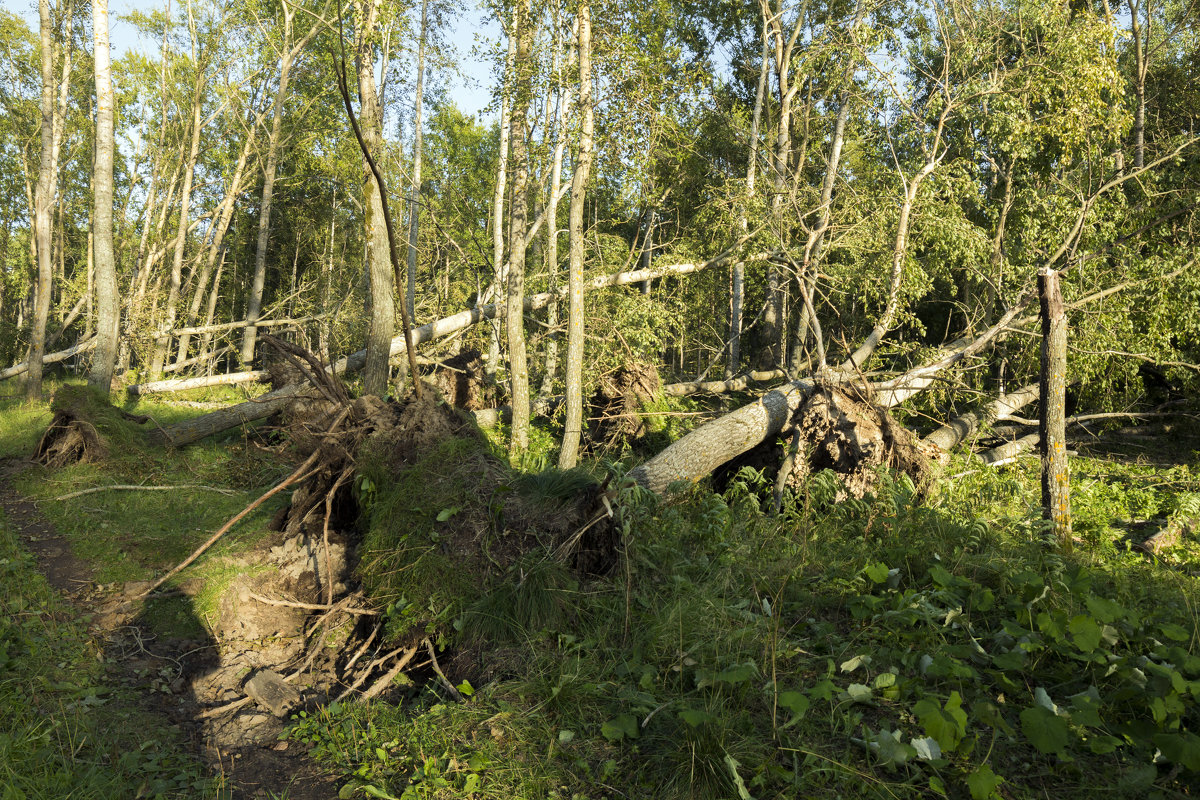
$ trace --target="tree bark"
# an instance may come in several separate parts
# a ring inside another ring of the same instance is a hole
[[[253,272],[246,314],[246,324],[240,354],[242,364],[248,366],[254,362],[257,329],[254,324],[260,318],[265,284],[267,247],[269,243],[274,184],[278,166],[278,154],[282,131],[283,110],[288,95],[291,67],[300,47],[292,44],[294,11],[287,3],[282,3],[282,11],[284,18],[284,37],[279,62],[279,86],[273,104],[272,123],[263,175],[263,187],[260,206]],[[306,44],[313,34],[309,33],[300,46]]]
[[[1030,384],[996,399],[979,411],[963,414],[951,420],[924,438],[925,443],[935,445],[942,451],[948,451],[977,433],[981,427],[1006,418],[1030,403],[1038,399],[1040,390],[1039,384]]]
[[[505,238],[504,233],[504,204],[507,188],[507,168],[509,157],[509,139],[511,104],[508,87],[502,86],[496,185],[493,200],[492,224],[494,277],[492,286],[481,295],[479,305],[485,305],[490,299],[490,294],[505,283],[508,264],[504,263]],[[501,317],[497,317],[492,326],[488,352],[485,362],[485,373],[489,381],[493,379],[498,367]],[[506,83],[512,80],[517,44],[517,34],[515,27],[510,32],[505,67],[504,79]]]
[[[582,396],[582,369],[584,350],[584,283],[583,279],[584,257],[584,200],[592,163],[593,112],[591,62],[591,27],[590,4],[581,1],[577,14],[577,45],[580,85],[579,90],[579,106],[581,117],[580,139],[572,183],[569,218],[568,313],[568,336],[565,381],[566,413],[563,439],[558,463],[561,469],[570,469],[576,465],[582,428],[583,405]]]
[[[51,255],[51,208],[55,193],[55,162],[53,150],[53,140],[55,109],[54,102],[54,59],[53,36],[49,0],[39,0],[42,90],[40,131],[41,147],[39,174],[35,195],[35,211],[33,224],[38,274],[29,350],[27,359],[28,371],[25,387],[26,397],[31,400],[41,400],[43,363],[46,326],[49,314],[53,273]]]
[[[1039,447],[1042,462],[1041,485],[1044,518],[1050,522],[1054,534],[1067,549],[1072,545],[1068,466],[1065,433],[1065,402],[1067,337],[1066,320],[1058,274],[1052,268],[1042,268],[1038,277],[1042,327],[1039,433],[1040,437]]]
[[[389,382],[389,351],[395,328],[394,277],[389,257],[389,249],[380,189],[373,177],[371,168],[364,154],[363,164],[365,227],[366,232],[370,311],[363,385],[365,393],[380,396],[386,395]],[[378,157],[382,157],[382,121],[374,74],[375,62],[373,45],[379,0],[360,0],[356,17],[356,64],[360,97],[359,121],[366,147]]]
[[[254,129],[250,127],[219,213],[212,240],[209,245],[206,260],[198,278],[186,319],[188,324],[194,325],[206,295],[211,298],[219,291],[219,271],[213,275],[218,256],[224,253],[224,238],[229,228],[236,205],[236,200],[243,187],[244,174],[246,165],[255,140]],[[186,329],[178,329],[173,333],[180,337],[176,358],[176,365],[186,360],[190,343],[190,337],[193,332]],[[208,290],[211,278],[212,290]]]
[[[93,188],[94,267],[97,303],[97,348],[92,360],[89,385],[109,395],[117,353],[120,311],[116,283],[116,271],[113,247],[113,170],[114,148],[114,104],[110,62],[108,0],[93,0],[94,56],[94,74],[97,99]]]
[[[521,307],[524,296],[525,263],[526,257],[525,234],[528,209],[528,178],[526,121],[532,95],[532,53],[533,25],[529,0],[519,0],[515,7],[517,46],[515,61],[515,89],[510,127],[510,145],[514,169],[509,234],[509,273],[507,285],[506,336],[508,353],[510,392],[514,411],[511,428],[510,455],[522,454],[528,449],[529,407],[529,380],[523,316]]]
[[[418,50],[414,116],[414,139],[411,193],[409,203],[409,219],[407,265],[407,285],[406,302],[409,319],[415,323],[415,298],[417,278],[417,251],[419,231],[420,197],[422,178],[422,120],[428,0],[422,0],[421,11],[421,23]]]
[[[570,100],[560,68],[559,53],[561,49],[559,37],[556,11],[554,71],[559,77],[557,86],[558,102],[555,118],[555,146],[552,157],[550,191],[545,214],[547,221],[547,263],[549,278],[549,288],[552,293],[558,288],[558,233],[557,222],[558,204],[560,199],[562,166],[566,143],[566,126]],[[543,380],[538,394],[545,397],[552,392],[558,364],[559,333],[556,329],[558,324],[558,304],[555,300],[547,307],[547,322],[551,331],[546,344]]]
[[[746,181],[746,204],[750,202],[755,195],[759,149],[759,137],[762,113],[768,77],[770,54],[767,9],[763,6],[762,51],[759,77],[756,89],[755,104],[752,119]],[[733,378],[740,368],[741,357],[740,340],[742,332],[745,283],[745,263],[740,261],[733,264],[731,279],[730,326],[729,360],[726,370],[726,379]],[[743,236],[748,233],[748,220],[745,206],[743,206],[740,224]]]

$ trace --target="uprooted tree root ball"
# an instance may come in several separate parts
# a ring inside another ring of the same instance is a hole
[[[654,401],[660,392],[661,385],[657,370],[650,364],[634,363],[601,376],[597,389],[588,400],[588,450],[594,452],[619,451],[626,442],[632,442],[646,435],[649,430],[641,412],[646,405]]]
[[[846,495],[860,499],[874,490],[882,467],[906,473],[920,490],[927,486],[931,476],[931,462],[928,454],[914,434],[891,418],[886,410],[873,404],[868,393],[847,384],[823,384],[814,388],[799,406],[777,439],[768,440],[727,463],[714,473],[714,486],[721,492],[744,466],[760,469],[773,480],[778,481],[781,472],[788,488],[798,490],[810,475],[828,469],[838,474]]]
[[[310,404],[287,415],[287,426],[306,465],[295,480],[290,504],[276,515],[270,526],[278,532],[230,565],[236,573],[221,596],[214,632],[221,643],[222,661],[202,683],[211,704],[250,674],[267,673],[306,688],[289,705],[326,702],[351,692],[374,697],[391,688],[398,674],[429,664],[440,679],[483,681],[498,662],[476,656],[510,633],[487,625],[489,593],[543,591],[548,579],[559,585],[609,569],[616,561],[616,536],[602,488],[586,473],[553,471],[520,476],[492,451],[471,418],[446,404],[429,384],[400,402],[368,396],[343,404]],[[275,729],[243,699],[210,708],[217,744],[269,738]],[[451,649],[444,670],[437,662],[437,640]],[[260,727],[249,735],[238,717],[259,721]],[[536,623],[537,601],[525,620]]]
[[[84,386],[64,385],[55,394],[50,405],[54,415],[47,429],[39,441],[34,454],[34,460],[46,466],[58,468],[76,464],[102,461],[107,457],[113,440],[122,443],[141,438],[140,431],[134,426],[149,421],[148,417],[130,414],[111,405],[104,396]]]

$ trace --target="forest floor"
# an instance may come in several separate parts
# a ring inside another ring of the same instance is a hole
[[[243,430],[176,452],[122,444],[101,461],[48,469],[26,460],[51,417],[47,405],[0,407],[0,797],[332,798],[871,797],[1195,797],[1200,791],[1200,535],[1200,428],[1193,422],[1077,442],[1072,464],[1077,541],[1068,553],[1046,540],[1037,514],[1036,459],[993,470],[956,457],[924,496],[903,479],[887,480],[864,501],[840,499],[837,479],[820,474],[776,516],[768,515],[770,481],[746,470],[720,496],[702,486],[661,499],[627,487],[615,493],[615,561],[562,561],[556,529],[516,539],[495,526],[535,528],[531,491],[549,499],[581,488],[553,470],[513,471],[465,439],[441,444],[426,460],[382,468],[364,462],[353,489],[361,510],[358,579],[384,623],[372,653],[423,640],[433,664],[392,675],[377,700],[333,702],[306,689],[302,703],[281,716],[251,704],[238,711],[240,739],[205,715],[244,692],[237,686],[200,688],[220,660],[223,598],[273,538],[269,529],[288,504],[283,494],[266,503],[149,602],[135,599],[208,536],[296,467],[286,441]],[[135,410],[165,424],[199,410],[142,401]],[[1154,557],[1136,550],[1137,543],[1172,526],[1179,535]],[[626,464],[595,464],[591,475],[617,484]],[[471,526],[483,530],[479,560],[469,555]],[[419,566],[435,577],[423,588],[409,579]],[[388,540],[383,529],[403,523],[404,537]],[[488,485],[470,497],[463,480]]]

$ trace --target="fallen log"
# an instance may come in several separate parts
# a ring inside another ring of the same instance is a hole
[[[228,385],[248,383],[264,382],[270,379],[270,372],[261,370],[257,371],[234,373],[184,379],[169,379],[132,385],[125,390],[134,397],[156,393],[177,392],[220,385]]]
[[[936,446],[942,451],[948,451],[972,436],[983,426],[999,420],[1008,419],[1017,411],[1036,400],[1039,395],[1039,384],[1031,384],[998,398],[979,411],[963,414],[948,422],[924,438],[925,443]]]
[[[661,390],[663,394],[670,396],[684,396],[701,393],[711,393],[716,394],[740,391],[747,389],[751,383],[759,383],[786,379],[789,375],[783,370],[771,370],[769,371],[752,371],[730,379],[717,381],[701,381],[683,382],[664,385]]]
[[[236,426],[264,418],[285,408],[291,399],[299,396],[310,384],[294,383],[280,388],[262,397],[172,425],[150,434],[151,441],[160,445],[183,446]],[[592,279],[589,284],[592,289],[629,285],[660,277],[696,273],[725,263],[732,257],[729,250],[709,261],[677,264],[600,276]],[[456,333],[495,316],[500,306],[495,303],[470,309],[412,329],[410,333],[414,346]],[[366,365],[366,349],[339,359],[332,367],[332,372],[341,375],[354,374]],[[557,291],[543,293],[526,298],[523,305],[525,313],[546,307],[553,299],[567,296],[568,287],[564,286]],[[389,356],[394,359],[406,353],[405,336],[399,336],[392,340]],[[748,261],[767,260],[769,254],[764,253],[742,259]]]
[[[96,346],[96,340],[94,336],[78,343],[67,349],[53,353],[44,355],[42,359],[43,365],[62,361],[80,353],[89,351]],[[22,362],[0,372],[0,380],[11,378],[24,373],[28,370],[28,362]]]
[[[1014,441],[1009,442],[978,454],[978,458],[986,465],[996,467],[1011,463],[1024,454],[1030,451],[1040,443],[1040,435],[1035,432]]]
[[[673,443],[655,457],[632,470],[629,475],[637,484],[655,493],[661,493],[671,484],[679,481],[696,482],[732,459],[750,450],[768,438],[779,434],[816,386],[811,380],[798,380],[777,388],[751,403],[706,424]]]

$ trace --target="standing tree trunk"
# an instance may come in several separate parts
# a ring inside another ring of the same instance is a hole
[[[528,177],[526,121],[532,94],[532,49],[533,27],[530,10],[530,0],[519,0],[516,6],[515,31],[517,46],[515,61],[515,87],[510,127],[510,144],[514,170],[509,228],[509,271],[507,285],[506,331],[513,414],[511,432],[510,452],[514,454],[524,453],[528,448],[529,408],[529,380],[522,308],[523,303],[526,253],[525,232],[527,222],[528,202],[527,191]]]
[[[549,276],[549,290],[554,293],[557,289],[558,269],[558,241],[557,212],[561,187],[561,173],[566,141],[566,124],[570,100],[560,68],[559,54],[561,49],[559,33],[558,14],[556,9],[555,16],[554,72],[558,77],[557,95],[558,105],[555,118],[555,147],[552,159],[550,193],[545,215],[547,222],[547,261]],[[556,329],[559,321],[557,302],[552,302],[547,308],[547,322],[551,331],[546,345],[543,380],[539,395],[544,397],[551,394],[557,370],[559,334]]]
[[[114,148],[114,104],[110,62],[108,0],[93,0],[94,56],[94,73],[97,98],[93,190],[94,270],[97,301],[97,345],[92,361],[88,384],[107,395],[110,390],[117,352],[120,308],[117,295],[115,262],[113,250],[113,170]]]
[[[41,397],[46,324],[49,314],[53,267],[51,257],[51,207],[55,192],[55,161],[53,152],[54,104],[54,58],[49,0],[39,0],[42,87],[40,135],[41,145],[39,176],[35,194],[35,210],[33,223],[38,269],[38,276],[28,359],[28,374],[25,387],[27,399],[38,401]]]
[[[417,63],[417,76],[415,90],[413,159],[411,193],[409,201],[409,220],[407,264],[407,289],[406,302],[409,319],[415,325],[415,298],[417,278],[417,251],[419,232],[420,196],[422,177],[422,113],[424,82],[428,0],[422,0],[421,22]]]
[[[582,427],[582,370],[584,343],[583,263],[584,259],[583,225],[585,192],[591,169],[594,125],[592,100],[590,7],[586,0],[579,5],[577,21],[578,57],[580,82],[579,99],[581,122],[579,146],[572,183],[569,214],[568,335],[566,374],[566,419],[559,468],[568,469],[576,466]]]
[[[493,201],[493,283],[489,290],[481,294],[477,305],[481,306],[490,302],[492,293],[498,291],[506,277],[503,271],[504,257],[504,200],[506,192],[507,170],[509,155],[510,98],[506,86],[501,87],[501,110],[499,126],[499,146],[496,183]],[[485,374],[489,381],[493,380],[498,366],[501,316],[492,321],[489,349],[485,363]],[[510,31],[504,78],[505,83],[511,80],[516,52],[516,30]]]
[[[208,249],[206,260],[197,279],[194,293],[188,309],[186,325],[196,325],[200,309],[203,304],[218,256],[224,252],[224,240],[230,225],[238,197],[242,190],[246,164],[255,141],[254,126],[247,131],[247,136],[229,184]],[[190,342],[190,334],[180,334],[176,363],[183,363],[187,358]],[[213,293],[219,288],[219,276],[213,282]]]
[[[1041,481],[1043,517],[1050,522],[1054,534],[1067,549],[1072,543],[1068,465],[1065,439],[1066,321],[1058,273],[1048,266],[1038,272],[1042,332],[1040,389],[1041,409],[1039,417],[1040,451],[1042,463]]]
[[[389,247],[380,189],[373,177],[370,165],[364,155],[363,165],[365,224],[369,286],[370,316],[368,326],[366,363],[363,377],[365,394],[386,396],[389,380],[389,349],[395,326],[395,279],[389,257]],[[365,145],[377,159],[382,160],[382,119],[374,73],[374,41],[379,0],[363,0],[357,4],[355,60],[360,94],[360,111],[359,120]]]
[[[241,358],[243,365],[250,365],[254,360],[257,327],[253,326],[261,317],[262,302],[265,284],[266,256],[269,241],[274,184],[278,165],[278,152],[280,145],[284,107],[288,94],[291,69],[297,56],[318,31],[318,25],[313,25],[309,33],[298,43],[293,43],[293,22],[295,11],[286,3],[281,5],[284,17],[284,36],[280,57],[278,90],[274,101],[272,123],[264,172],[264,179],[256,245],[253,277],[248,301],[246,317],[247,326],[243,335]]]
[[[192,188],[198,159],[202,122],[202,108],[207,80],[205,74],[207,65],[200,62],[200,47],[197,29],[193,16],[191,2],[187,4],[192,61],[196,66],[196,76],[193,90],[191,114],[191,139],[187,161],[184,167],[177,235],[173,243],[173,253],[169,287],[164,310],[162,334],[156,342],[150,365],[150,374],[161,375],[165,363],[170,341],[170,330],[175,326],[182,283],[182,265],[189,229],[189,217]]]
[[[770,56],[768,22],[767,13],[764,7],[762,33],[763,49],[750,135],[750,149],[747,168],[746,189],[746,204],[750,202],[755,194],[761,120],[767,81]],[[739,260],[732,267],[731,288],[730,339],[729,361],[726,371],[727,379],[732,378],[740,368],[740,339],[742,331],[742,316],[744,303],[745,263]],[[743,207],[740,223],[743,236],[748,233],[748,221],[745,207]]]

